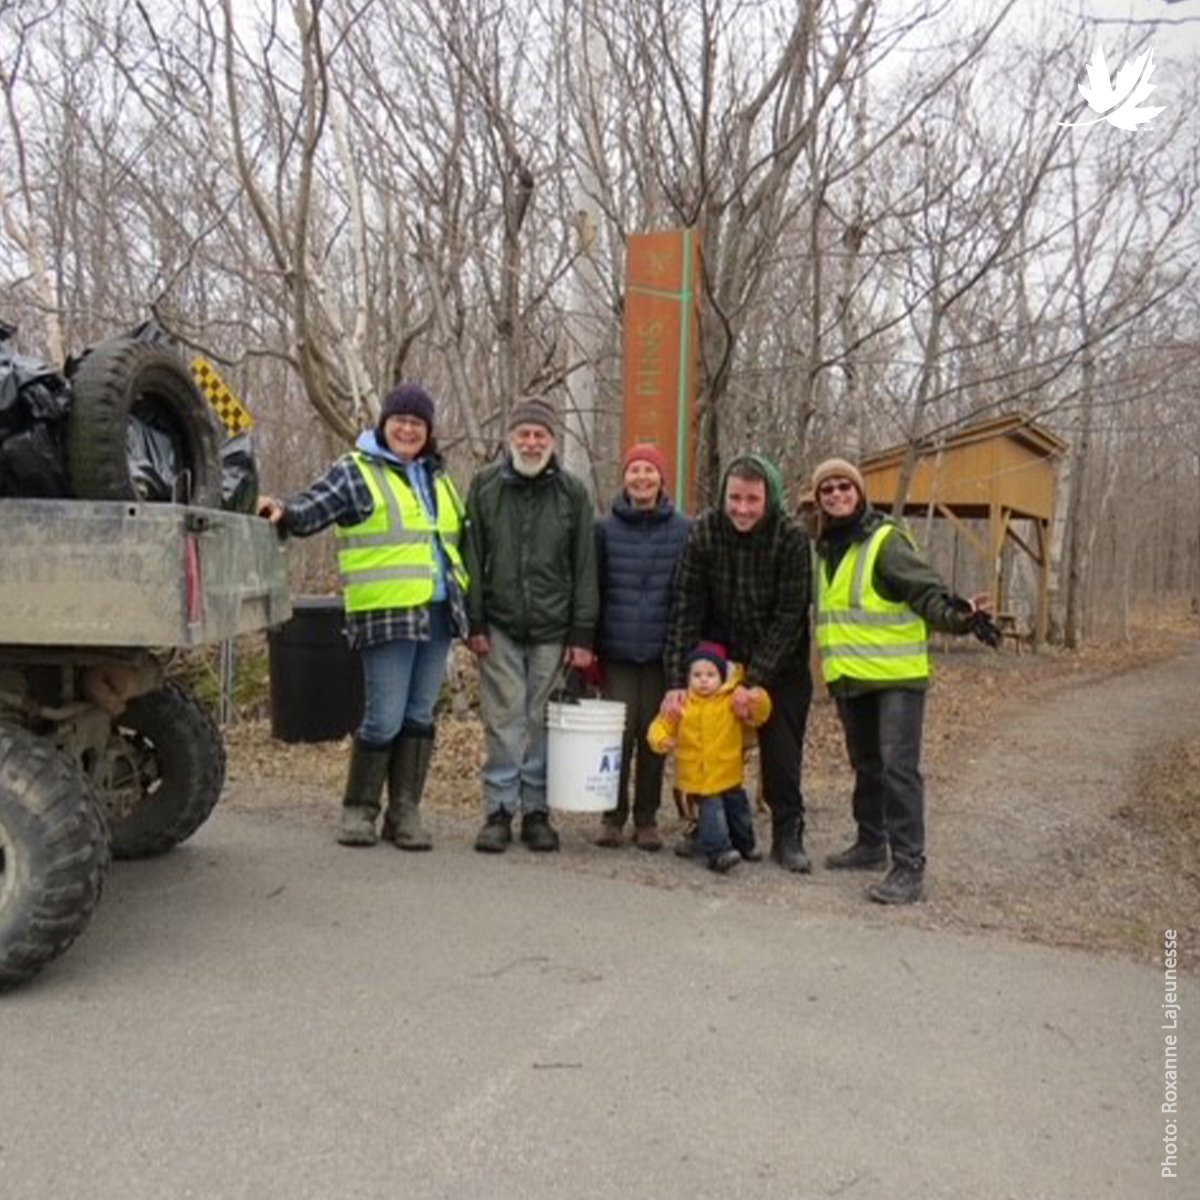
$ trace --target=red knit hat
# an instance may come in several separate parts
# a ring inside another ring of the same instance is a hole
[[[653,443],[639,443],[630,447],[625,455],[622,466],[622,474],[635,462],[646,462],[653,466],[658,472],[665,484],[667,477],[667,470],[665,461],[659,449]]]

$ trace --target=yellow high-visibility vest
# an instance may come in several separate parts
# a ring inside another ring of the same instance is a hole
[[[873,586],[874,567],[881,549],[888,536],[907,536],[889,521],[876,530],[865,542],[851,544],[830,580],[822,562],[816,561],[816,637],[822,660],[823,676],[827,684],[843,678],[884,683],[929,678],[930,670],[927,645],[928,633],[926,622],[904,603],[885,599]]]
[[[450,478],[441,474],[433,481],[438,504],[436,526],[413,489],[395,470],[388,470],[372,457],[356,452],[351,455],[375,502],[369,518],[353,526],[337,527],[338,561],[347,612],[363,612],[394,608],[410,608],[431,602],[437,571],[435,536],[439,538],[456,581],[465,594],[468,578],[460,552],[463,505]]]

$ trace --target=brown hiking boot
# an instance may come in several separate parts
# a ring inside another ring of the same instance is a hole
[[[622,846],[624,839],[621,827],[612,822],[602,821],[600,831],[593,842],[596,846],[607,848],[616,848]]]
[[[663,841],[657,826],[649,825],[636,828],[634,835],[634,843],[638,849],[649,852],[659,852],[663,846]]]

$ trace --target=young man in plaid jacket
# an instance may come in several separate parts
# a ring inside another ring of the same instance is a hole
[[[779,470],[762,455],[742,455],[732,462],[723,476],[719,503],[696,520],[681,559],[665,654],[668,691],[663,703],[663,714],[676,715],[686,698],[687,654],[700,641],[715,641],[728,647],[730,659],[745,666],[744,685],[735,692],[734,704],[743,720],[750,715],[749,689],[760,686],[769,692],[776,707],[758,733],[762,792],[772,819],[772,860],[789,872],[808,873],[812,866],[803,846],[804,808],[801,786],[802,747],[813,687],[809,663],[810,550],[808,536],[787,516]]]

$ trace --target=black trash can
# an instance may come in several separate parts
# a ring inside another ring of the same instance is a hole
[[[294,598],[292,618],[269,632],[268,639],[272,736],[282,741],[312,743],[339,739],[358,728],[363,715],[363,683],[360,656],[349,649],[344,633],[344,611],[341,597],[310,596]]]

